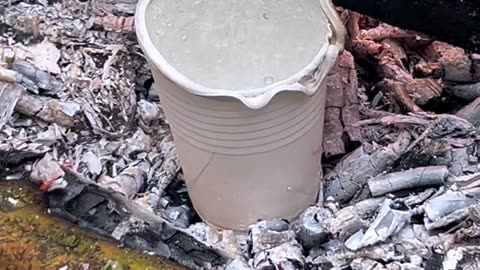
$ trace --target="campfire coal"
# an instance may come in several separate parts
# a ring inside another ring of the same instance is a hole
[[[159,103],[146,62],[136,42],[133,26],[135,1],[102,0],[79,4],[73,0],[38,3],[14,1],[2,4],[2,59],[0,66],[0,181],[30,181],[46,192],[50,212],[93,232],[109,237],[124,245],[174,260],[192,269],[442,269],[455,269],[472,265],[480,259],[474,241],[480,234],[480,180],[478,123],[480,90],[480,57],[459,48],[410,31],[406,31],[351,11],[339,9],[349,30],[349,43],[328,78],[328,99],[326,107],[324,146],[324,189],[317,204],[308,208],[291,224],[281,219],[263,220],[250,226],[248,233],[217,230],[201,221],[190,201],[168,122]]]

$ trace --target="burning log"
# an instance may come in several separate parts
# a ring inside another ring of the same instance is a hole
[[[455,0],[446,2],[442,1],[408,0],[391,0],[387,1],[369,0],[358,1],[356,0],[333,0],[334,4],[381,20],[387,23],[400,27],[404,29],[408,29],[426,34],[434,38],[447,42],[474,52],[480,52],[480,42],[478,39],[478,29],[480,29],[480,20],[478,19],[480,7],[480,3],[476,0]]]
[[[368,178],[376,176],[384,171],[398,159],[407,149],[410,142],[410,137],[407,133],[403,133],[398,137],[397,142],[377,149],[371,153],[367,152],[363,145],[350,154],[344,157],[337,165],[334,169],[325,176],[326,184],[325,193],[325,197],[333,196],[338,202],[343,203],[347,202],[357,195],[363,188]]]

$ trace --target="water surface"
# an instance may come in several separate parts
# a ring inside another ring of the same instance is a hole
[[[323,14],[318,0],[226,0],[219,1],[207,0],[152,0],[146,14],[147,29],[154,44],[163,56],[173,67],[192,80],[208,87],[230,90],[260,88],[278,81],[286,79],[300,71],[313,60],[326,40],[327,28],[327,19]]]

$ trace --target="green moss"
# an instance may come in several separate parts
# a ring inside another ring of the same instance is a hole
[[[92,234],[47,214],[42,206],[41,194],[26,183],[0,181],[0,265],[9,265],[10,269],[58,269],[66,265],[70,269],[82,269],[82,265],[88,264],[89,269],[126,269],[138,270],[153,269],[185,269],[168,261],[126,248],[120,248],[112,241]]]

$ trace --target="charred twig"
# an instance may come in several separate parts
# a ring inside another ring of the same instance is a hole
[[[358,127],[366,125],[378,124],[389,125],[394,125],[401,126],[406,124],[415,125],[426,127],[431,126],[432,130],[430,133],[431,137],[437,138],[441,137],[450,136],[452,137],[459,136],[475,133],[476,129],[471,123],[466,120],[453,115],[445,114],[439,114],[435,115],[422,113],[423,114],[397,115],[390,115],[378,118],[364,120],[357,122],[354,126]]]
[[[353,205],[346,207],[342,209],[336,213],[334,218],[326,219],[324,222],[328,232],[336,236],[343,241],[345,240],[359,230],[363,228],[367,228],[368,224],[367,220],[376,212],[385,199],[386,198],[371,198],[357,203]]]
[[[384,171],[398,159],[404,152],[410,143],[410,135],[406,132],[400,134],[396,142],[378,149],[372,153],[367,153],[363,145],[345,157],[336,165],[334,169],[325,176],[326,184],[325,193],[325,197],[332,196],[338,201],[342,203],[347,202],[361,191],[368,178],[376,176]]]
[[[480,97],[480,82],[476,83],[470,84],[452,84],[454,83],[449,84],[447,89],[448,93],[449,93],[454,96],[462,99],[471,101],[476,99],[476,98]]]
[[[56,99],[46,97],[30,95],[31,94],[24,93],[17,103],[15,109],[18,112],[28,116],[36,117],[43,121],[50,123],[56,123],[59,125],[66,127],[73,127],[81,121],[79,114],[81,108],[79,104],[74,102],[63,102]]]
[[[5,124],[9,121],[12,114],[18,101],[22,94],[23,90],[18,85],[10,83],[4,83],[0,82],[0,131]]]
[[[13,63],[13,69],[21,75],[20,79],[20,83],[26,88],[30,91],[36,94],[39,94],[40,90],[51,92],[57,92],[61,90],[62,84],[56,80],[47,72],[40,69],[34,65],[22,60],[15,60]]]
[[[467,120],[474,125],[477,126],[480,124],[480,97],[479,97],[466,106],[464,107],[456,113],[456,116]]]
[[[390,125],[401,125],[410,124],[423,126],[427,126],[430,122],[428,120],[413,116],[405,115],[392,114],[392,115],[383,116],[378,118],[369,119],[360,121],[355,124],[356,127],[361,127],[361,126],[377,124]]]
[[[408,95],[407,90],[407,84],[391,80],[386,80],[377,85],[384,93],[392,99],[397,102],[404,112],[423,112],[423,110],[414,103],[412,99]]]
[[[448,175],[448,170],[446,166],[433,166],[431,167],[422,167],[400,172],[396,172],[384,175],[378,176],[368,180],[369,189],[373,196],[378,196],[400,190],[421,187],[438,186],[444,184]]]

